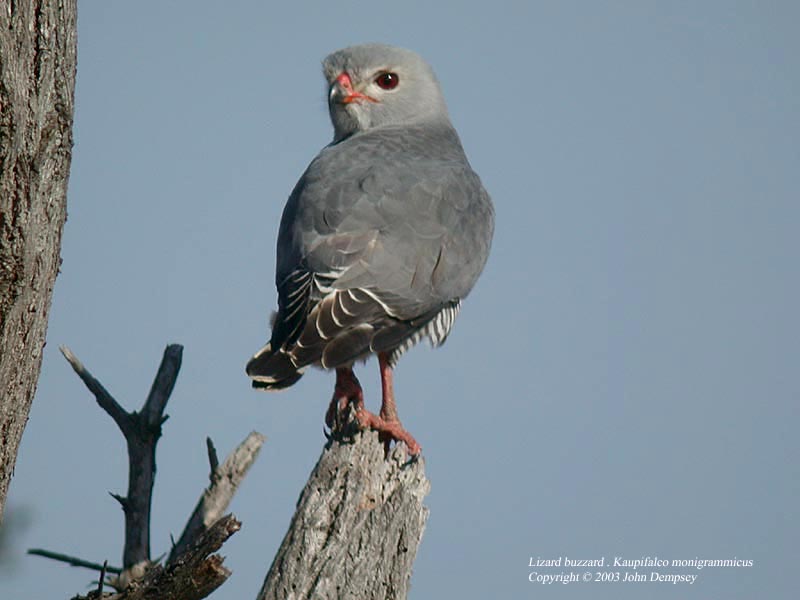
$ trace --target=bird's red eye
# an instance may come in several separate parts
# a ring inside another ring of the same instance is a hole
[[[375,81],[379,87],[385,90],[390,90],[396,88],[399,82],[399,78],[397,74],[389,72],[379,74],[375,80]]]

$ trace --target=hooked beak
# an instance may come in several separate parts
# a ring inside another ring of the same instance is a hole
[[[353,103],[362,103],[366,101],[376,103],[379,101],[374,98],[356,91],[353,87],[351,78],[347,72],[343,72],[335,80],[331,87],[329,97],[331,101],[347,105]]]

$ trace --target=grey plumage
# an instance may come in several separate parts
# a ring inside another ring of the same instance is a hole
[[[377,352],[386,353],[392,366],[403,352],[426,336],[435,347],[445,341],[463,300],[474,285],[487,259],[493,231],[494,214],[490,198],[468,163],[458,137],[449,120],[438,82],[429,66],[413,52],[387,46],[371,44],[340,50],[324,60],[323,68],[330,87],[329,102],[335,140],[313,160],[290,195],[281,219],[277,247],[278,310],[274,320],[270,342],[252,358],[246,367],[255,387],[279,389],[295,383],[309,364],[338,369]],[[395,89],[382,89],[375,79],[386,72],[400,79]]]

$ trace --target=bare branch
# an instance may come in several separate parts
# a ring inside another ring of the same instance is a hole
[[[67,346],[63,345],[59,347],[62,354],[93,395],[95,396],[97,402],[104,411],[111,416],[115,422],[124,433],[129,426],[129,415],[97,379],[92,376],[82,363]]]
[[[219,465],[218,455],[217,454],[216,449],[211,438],[207,437],[206,439],[207,449],[210,467],[209,479],[213,484],[215,474]]]
[[[161,426],[166,417],[162,415],[173,388],[181,365],[182,353],[182,345],[168,345],[165,350],[162,360],[147,399],[140,413],[129,413],[130,418],[135,424],[128,432],[124,432],[128,448],[129,464],[129,480],[125,516],[126,524],[125,545],[123,553],[123,563],[126,569],[150,559],[150,519],[153,489],[156,470],[155,454],[157,442],[161,435]]]
[[[227,508],[250,467],[256,459],[266,437],[257,432],[251,432],[245,439],[226,459],[223,464],[215,466],[212,458],[211,483],[201,496],[178,541],[172,548],[167,564],[172,564],[176,557],[183,553],[198,537],[220,518]],[[216,458],[216,452],[208,438],[209,455]]]
[[[376,432],[358,432],[352,410],[347,421],[334,431],[302,493],[288,531],[264,581],[256,600],[282,600],[307,598],[393,600],[405,600],[409,591],[411,571],[429,511],[422,503],[430,488],[421,459],[408,461],[402,444],[387,455]],[[155,450],[165,418],[163,413],[182,361],[180,346],[168,346],[142,412],[127,413],[114,400],[128,426],[121,427],[127,441],[130,466],[129,490],[125,497],[114,495],[125,509],[126,535],[123,570],[118,577],[106,582],[118,588],[117,600],[192,600],[206,597],[231,575],[218,555],[211,556],[240,525],[232,516],[222,517],[266,438],[254,431],[220,464],[216,448],[209,437],[206,442],[210,471],[210,483],[201,496],[178,541],[174,543],[165,566],[150,560],[149,521],[155,470]],[[108,405],[109,395],[68,350],[64,354],[88,386]],[[342,437],[353,440],[343,444]]]
[[[167,402],[173,390],[181,366],[183,346],[176,344],[166,346],[162,360],[152,385],[149,395],[141,412],[145,417],[147,423],[152,427],[159,427],[167,417],[162,417]]]
[[[163,414],[180,368],[182,356],[182,345],[169,345],[166,349],[149,394],[140,412],[127,412],[89,372],[66,345],[61,347],[62,353],[75,371],[94,395],[98,403],[115,421],[126,439],[129,463],[129,478],[127,495],[123,496],[116,494],[111,494],[122,506],[125,516],[125,543],[123,553],[123,569],[129,569],[138,565],[147,564],[150,560],[150,519],[153,487],[156,469],[155,456],[157,442],[161,435],[161,426],[166,418]]]
[[[117,501],[120,505],[124,512],[128,510],[128,503],[126,498],[118,494],[109,491],[109,495]]]
[[[154,565],[148,570],[142,580],[131,582],[130,586],[119,596],[119,600],[200,600],[206,597],[227,580],[231,573],[223,564],[223,558],[214,554],[230,536],[240,529],[241,523],[230,514],[218,520],[210,529],[201,534],[194,545],[165,567]]]
[[[75,557],[42,549],[32,548],[27,551],[28,554],[48,558],[69,564],[70,566],[87,568],[96,571],[113,573],[118,574],[122,572],[121,568],[107,565],[107,561],[102,565]]]
[[[106,560],[103,564],[101,569],[96,593],[98,598],[102,598],[103,594],[103,590],[106,576],[108,569],[108,561]]]

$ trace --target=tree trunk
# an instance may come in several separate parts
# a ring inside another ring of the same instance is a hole
[[[61,234],[66,215],[66,193],[71,156],[75,74],[76,70],[76,0],[0,0],[0,520],[20,441],[38,379],[53,288],[60,263]]]
[[[332,442],[325,448],[302,493],[288,531],[267,575],[256,600],[405,600],[409,590],[412,568],[428,516],[423,500],[430,488],[421,457],[408,463],[404,446],[397,447],[386,457],[377,433],[370,431],[355,436],[353,443]]]

